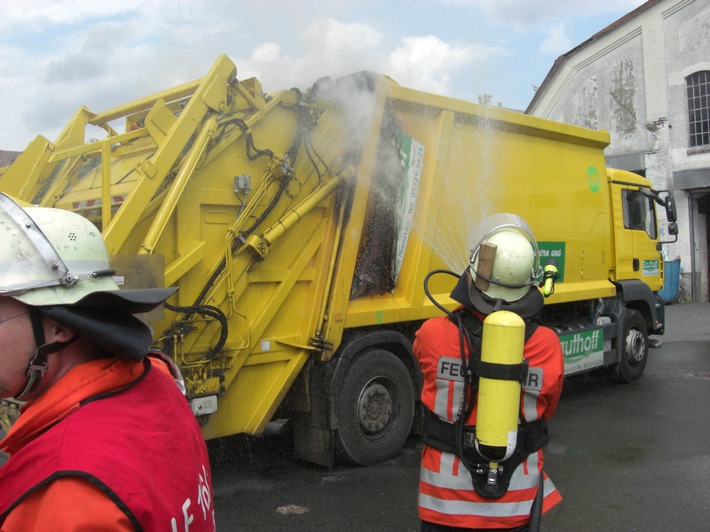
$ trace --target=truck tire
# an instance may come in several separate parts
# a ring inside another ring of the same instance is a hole
[[[621,338],[619,369],[618,374],[618,381],[622,383],[629,383],[638,380],[644,372],[648,356],[648,337],[646,324],[641,314],[637,311],[632,309],[628,309],[624,319],[623,334]]]
[[[396,356],[389,351],[374,348],[363,352],[356,357],[348,369],[340,389],[336,411],[338,422],[338,431],[336,441],[339,457],[347,462],[358,465],[372,465],[383,462],[393,457],[403,445],[410,431],[414,415],[414,387],[409,373],[404,363]]]

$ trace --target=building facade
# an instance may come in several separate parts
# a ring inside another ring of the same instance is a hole
[[[636,172],[647,177],[655,189],[672,191],[677,204],[679,233],[677,241],[663,246],[669,272],[676,271],[680,276],[678,294],[682,299],[706,302],[710,299],[708,246],[710,234],[710,4],[707,0],[650,0],[557,59],[525,113],[594,129],[605,129],[610,132],[611,142],[605,153],[608,166]],[[658,208],[661,236],[670,241],[663,209]]]

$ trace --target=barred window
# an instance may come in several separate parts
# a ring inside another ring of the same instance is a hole
[[[700,71],[687,77],[688,114],[689,118],[689,135],[690,147],[703,146],[710,145],[710,71]]]

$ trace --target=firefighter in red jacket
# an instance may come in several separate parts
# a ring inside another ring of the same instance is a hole
[[[76,213],[51,208],[23,207],[0,192],[0,397],[24,401],[20,416],[0,444],[0,449],[11,456],[0,469],[0,531],[68,530],[214,530],[214,507],[209,460],[203,436],[186,400],[178,367],[166,356],[157,352],[146,355],[152,341],[150,329],[134,315],[160,306],[176,289],[119,290],[110,270],[106,247],[96,226]]]
[[[453,314],[426,320],[415,336],[414,351],[423,373],[422,402],[428,412],[420,474],[419,511],[423,531],[495,529],[504,530],[526,530],[535,528],[541,514],[560,502],[561,496],[543,470],[542,446],[547,442],[546,424],[556,409],[563,384],[563,356],[558,336],[551,330],[533,322],[545,302],[535,284],[539,269],[537,245],[527,224],[517,216],[502,213],[486,220],[473,232],[471,264],[461,276],[450,297],[462,304]],[[487,315],[500,310],[511,311],[525,320],[524,361],[527,368],[520,378],[522,389],[519,408],[520,422],[515,453],[499,465],[500,480],[492,486],[487,481],[486,459],[478,453],[475,443],[477,371],[468,372],[480,358],[482,325]],[[491,248],[495,250],[493,259],[484,257]]]

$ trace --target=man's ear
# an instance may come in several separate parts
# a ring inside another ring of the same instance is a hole
[[[44,318],[45,322],[45,338],[48,343],[57,342],[66,342],[72,339],[76,334],[74,331],[64,326],[45,316]]]

